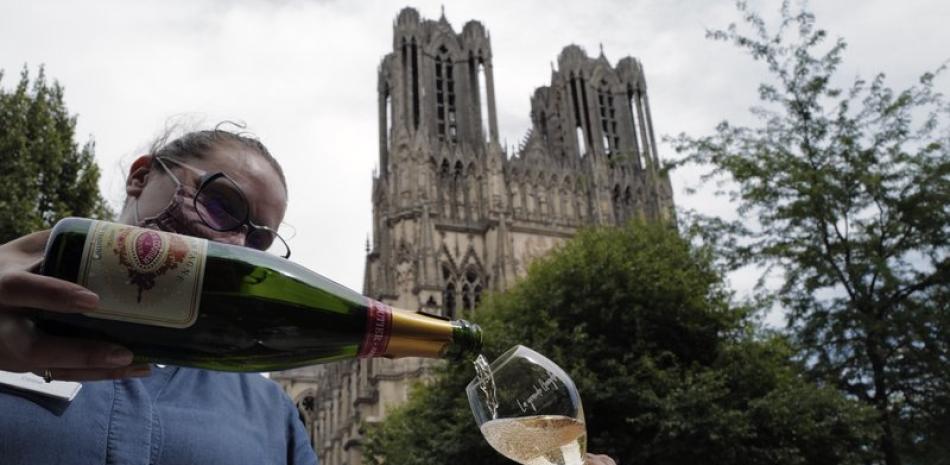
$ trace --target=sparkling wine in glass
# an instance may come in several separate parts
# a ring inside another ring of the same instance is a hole
[[[582,405],[574,383],[563,369],[542,355],[526,347],[517,345],[489,365],[482,355],[475,363],[477,376],[467,387],[466,392],[478,426],[489,444],[501,454],[523,465],[582,465],[586,449],[586,430]]]

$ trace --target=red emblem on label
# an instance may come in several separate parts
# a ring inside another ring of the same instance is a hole
[[[366,324],[366,328],[363,341],[358,354],[358,358],[367,358],[382,355],[386,352],[390,338],[392,326],[392,309],[387,305],[368,298],[368,303]]]
[[[135,284],[138,288],[137,302],[141,302],[143,291],[148,290],[154,287],[156,278],[177,267],[186,258],[188,251],[188,244],[182,239],[170,234],[157,231],[128,228],[123,228],[117,233],[114,250],[119,260],[120,264],[126,268],[130,283]]]

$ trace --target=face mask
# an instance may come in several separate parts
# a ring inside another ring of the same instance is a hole
[[[246,226],[233,231],[224,232],[216,231],[205,225],[195,209],[194,197],[197,193],[195,189],[187,187],[173,178],[178,186],[168,205],[156,215],[140,219],[138,203],[138,198],[135,199],[134,218],[136,224],[141,227],[192,236],[205,238],[218,242],[237,245],[244,245],[246,236]]]

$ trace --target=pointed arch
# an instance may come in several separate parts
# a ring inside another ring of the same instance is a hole
[[[601,136],[604,153],[608,159],[613,159],[614,155],[621,150],[618,124],[617,112],[614,100],[614,96],[611,90],[611,86],[606,79],[602,79],[599,83],[597,90]]]
[[[455,318],[457,309],[458,275],[458,269],[454,260],[444,244],[443,243],[441,251],[440,268],[443,288],[442,295],[442,315],[451,318]]]
[[[420,122],[420,106],[419,67],[419,49],[415,37],[412,37],[410,45],[410,63],[412,112],[412,118],[413,128],[417,130]]]
[[[485,269],[474,248],[470,246],[461,262],[459,270],[458,280],[461,284],[461,302],[463,311],[472,311],[477,307],[481,300],[481,293],[487,281],[487,277],[483,269]]]
[[[300,393],[295,397],[294,402],[297,408],[299,417],[305,426],[306,425],[310,430],[312,435],[312,429],[318,418],[319,409],[317,407],[317,393],[315,389],[309,388]]]
[[[641,93],[639,88],[635,88],[631,85],[628,85],[626,98],[627,100],[628,110],[631,114],[631,122],[633,126],[633,148],[635,164],[638,170],[642,170],[646,169],[645,160],[649,159],[650,149],[650,145],[647,136],[643,109],[641,103]]]
[[[464,51],[460,46],[456,37],[448,31],[441,29],[433,29],[432,34],[429,38],[428,44],[424,49],[424,53],[430,56],[434,56],[439,53],[440,49],[446,49],[445,53],[456,59],[464,59],[465,55]]]
[[[448,41],[438,45],[434,52],[435,97],[436,111],[436,124],[439,141],[454,143],[458,142],[456,95],[455,80],[456,74],[453,56],[458,54],[458,49],[451,53],[445,44],[452,42]],[[434,40],[433,44],[438,43]]]

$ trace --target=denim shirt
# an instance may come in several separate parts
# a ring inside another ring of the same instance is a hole
[[[277,384],[256,374],[221,373],[187,368],[153,366],[151,375],[144,378],[109,381],[86,382],[74,400],[68,403],[37,395],[29,395],[0,384],[0,465],[52,464],[75,465],[210,465],[271,464],[316,465],[317,460],[295,406]]]

